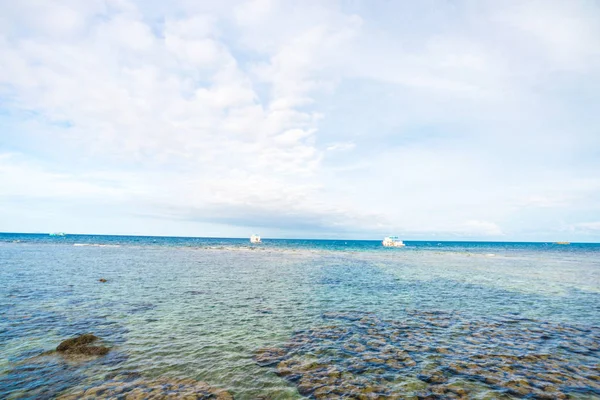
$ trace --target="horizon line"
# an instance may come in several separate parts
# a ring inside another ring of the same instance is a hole
[[[200,239],[237,239],[242,240],[247,239],[251,236],[245,237],[232,237],[210,236],[188,236],[166,235],[153,235],[131,234],[103,234],[81,233],[72,233],[60,232],[68,236],[106,236],[129,237],[165,238]],[[563,242],[571,244],[600,244],[600,242],[577,242],[560,240],[552,241],[534,241],[506,240],[502,241],[498,240],[483,240],[479,239],[471,240],[457,240],[409,239],[401,239],[405,242],[452,242],[475,243],[550,243],[555,244]],[[346,239],[340,238],[336,239],[328,238],[287,238],[265,237],[260,237],[264,240],[309,240],[332,241],[370,241],[377,242],[383,239]],[[1,231],[0,235],[5,234],[43,235],[48,235],[59,232],[5,232]]]

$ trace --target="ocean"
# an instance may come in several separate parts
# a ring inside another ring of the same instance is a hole
[[[263,244],[252,245],[245,239],[25,234],[0,233],[0,399],[99,398],[171,398],[274,399],[319,398],[394,399],[600,398],[600,244],[583,244],[405,241],[405,248],[383,248],[380,241],[263,239]],[[104,356],[76,357],[51,351],[62,341],[86,333],[94,333],[111,351]]]

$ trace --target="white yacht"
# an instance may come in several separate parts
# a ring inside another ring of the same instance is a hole
[[[387,236],[389,237],[385,237],[382,243],[384,247],[403,247],[406,245],[396,236]]]
[[[250,238],[250,242],[253,243],[261,243],[261,237],[259,235],[255,234],[253,234]]]

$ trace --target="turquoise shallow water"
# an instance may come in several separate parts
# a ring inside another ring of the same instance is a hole
[[[0,233],[0,398],[51,398],[106,381],[115,373],[127,371],[149,380],[160,377],[197,379],[229,390],[238,399],[271,398],[283,399],[317,395],[279,372],[274,365],[260,366],[254,356],[263,347],[283,348],[303,331],[331,326],[332,316],[353,313],[388,321],[413,321],[415,330],[430,323],[414,319],[415,313],[441,312],[467,324],[494,324],[493,337],[509,332],[516,325],[502,318],[527,321],[527,329],[554,332],[574,326],[578,333],[545,342],[543,349],[585,347],[585,351],[566,351],[562,357],[572,366],[590,369],[573,373],[574,381],[561,390],[573,398],[600,398],[600,392],[584,377],[598,374],[599,352],[593,344],[581,345],[596,340],[600,315],[600,244],[503,243],[407,242],[407,248],[385,249],[376,241],[265,240],[260,246],[250,246],[247,239],[205,239],[67,235],[63,237]],[[114,347],[108,356],[83,362],[40,356],[66,338],[91,331]],[[383,378],[368,370],[361,375],[368,381],[382,379],[401,385],[417,382],[415,391],[403,385],[406,396],[422,391],[422,370],[403,369],[389,369]],[[519,397],[518,393],[506,391],[503,385],[489,385],[473,391],[478,395]],[[313,334],[299,357],[318,357],[324,346]],[[355,336],[367,334],[363,326],[354,325],[357,318],[335,318],[335,323],[349,327]],[[430,341],[457,347],[463,345],[436,331]],[[325,361],[337,368],[349,368],[335,356]],[[325,344],[335,353],[345,342],[341,340]],[[483,344],[464,348],[473,353],[485,352]],[[419,365],[422,350],[411,355]],[[378,335],[392,335],[392,330],[382,328]],[[528,351],[543,351],[541,346]]]

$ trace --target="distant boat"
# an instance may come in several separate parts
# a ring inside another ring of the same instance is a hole
[[[570,245],[570,242],[566,242],[562,241],[561,242],[557,242],[554,244],[565,245]]]
[[[54,233],[50,233],[49,236],[58,236],[62,237],[66,236],[66,233],[62,232],[52,232]]]
[[[382,243],[384,247],[403,247],[406,245],[400,240],[399,240],[398,236],[387,236],[389,237],[385,237]]]
[[[260,243],[261,243],[261,237],[259,235],[255,234],[253,234],[250,238],[250,242],[255,244]]]

